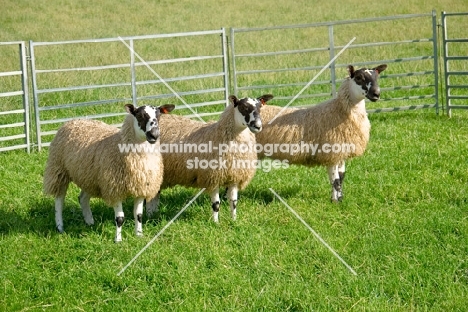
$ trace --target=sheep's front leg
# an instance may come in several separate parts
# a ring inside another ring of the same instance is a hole
[[[237,185],[233,185],[228,188],[228,197],[231,211],[231,215],[233,220],[236,220],[237,214],[237,203],[238,193],[238,189]]]
[[[142,218],[143,208],[144,198],[135,198],[134,201],[134,209],[135,229],[136,236],[143,236],[142,225]]]
[[[56,227],[59,233],[63,233],[64,232],[63,221],[63,209],[65,197],[65,195],[62,195],[55,198],[55,215]]]
[[[82,209],[83,216],[86,224],[90,226],[94,225],[94,221],[90,206],[90,200],[91,196],[87,193],[84,191],[82,189],[78,197],[79,202]]]
[[[158,191],[157,195],[152,199],[150,201],[146,203],[146,213],[148,218],[151,218],[154,214],[155,213],[159,211],[160,195],[160,191]]]
[[[342,200],[342,191],[341,182],[339,174],[338,165],[335,165],[327,167],[329,179],[332,188],[331,195],[331,201],[333,202],[337,202]]]
[[[214,222],[219,222],[219,215],[220,203],[219,192],[219,188],[217,188],[210,193],[213,213],[213,218]]]
[[[122,230],[122,226],[124,222],[124,214],[121,201],[114,206],[115,218],[116,229],[116,233],[114,241],[117,243],[122,241],[122,236],[121,234]]]

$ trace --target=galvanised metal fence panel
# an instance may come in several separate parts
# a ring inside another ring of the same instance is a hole
[[[316,104],[335,95],[338,87],[347,75],[346,67],[350,65],[371,67],[385,63],[389,66],[381,76],[381,101],[367,104],[368,112],[379,112],[427,108],[435,108],[438,113],[438,85],[437,30],[436,12],[426,13],[309,24],[260,28],[231,28],[230,42],[231,62],[233,82],[233,92],[242,96],[243,93],[256,94],[273,93],[275,105],[307,106]],[[376,24],[382,24],[391,31],[387,33],[374,30]],[[343,50],[351,42],[350,46]],[[336,57],[335,61],[330,63]]]
[[[30,42],[30,57],[27,56],[25,43],[21,41],[0,43],[0,55],[4,61],[0,65],[0,151],[25,148],[29,152],[32,145],[30,131],[27,59],[31,66],[37,144],[39,149],[49,144],[58,127],[65,121],[79,117],[94,118],[121,125],[124,103],[157,105],[167,103],[178,104],[177,112],[191,117],[212,116],[221,113],[228,101],[229,90],[239,96],[253,96],[272,92],[278,105],[304,106],[313,105],[334,95],[339,85],[347,75],[346,65],[371,67],[385,62],[390,66],[381,76],[382,100],[367,104],[369,112],[379,112],[425,108],[435,108],[438,113],[438,58],[436,13],[426,13],[299,25],[243,29],[231,29],[229,58],[225,29],[183,33],[55,42]],[[467,13],[448,13],[442,12],[446,104],[449,116],[453,108],[467,108],[467,74],[466,38]],[[377,23],[393,30],[387,33],[374,30]],[[447,27],[447,19],[456,26]]]
[[[29,104],[26,47],[25,42],[21,41],[15,42],[0,42],[0,58],[2,61],[0,65],[0,127],[1,131],[0,140],[0,151],[5,151],[17,149],[26,149],[29,154],[31,146],[30,138]]]
[[[176,104],[177,113],[198,118],[220,114],[228,102],[229,80],[225,29],[220,30],[98,39],[54,42],[30,42],[32,80],[35,115],[37,144],[39,149],[49,144],[61,123],[77,117],[99,119],[111,124],[121,125],[124,112],[123,106],[125,103],[157,105],[168,103]]]
[[[468,13],[447,13],[444,11],[441,16],[443,31],[443,54],[445,78],[445,93],[447,113],[450,117],[453,109],[468,109],[468,39],[467,35],[468,23]],[[450,27],[448,21],[448,20],[450,20]]]

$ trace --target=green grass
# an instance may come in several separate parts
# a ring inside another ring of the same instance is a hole
[[[219,225],[212,224],[209,196],[201,195],[121,276],[116,275],[180,210],[199,190],[178,187],[162,191],[162,211],[153,219],[144,221],[144,238],[136,238],[133,233],[132,200],[124,202],[126,221],[121,244],[113,244],[115,227],[113,210],[98,199],[91,200],[96,225],[88,227],[84,224],[77,198],[79,190],[73,184],[69,189],[64,213],[65,233],[60,235],[55,231],[54,200],[42,194],[42,178],[48,150],[28,154],[21,151],[0,152],[0,311],[107,311],[111,310],[176,311],[465,311],[468,304],[468,269],[467,156],[468,116],[467,111],[454,111],[451,120],[430,110],[369,115],[372,125],[370,146],[364,155],[348,162],[344,188],[345,198],[341,204],[329,203],[330,189],[325,169],[295,166],[268,172],[259,171],[250,185],[240,194],[237,222],[230,221],[227,203],[222,203]],[[308,1],[202,2],[168,0],[157,2],[133,1],[63,2],[59,5],[44,1],[4,3],[0,31],[1,41],[20,40],[49,41],[96,38],[215,29],[222,27],[250,27],[298,24],[359,18],[436,11],[464,12],[466,5],[464,1],[426,1],[377,3],[370,1],[354,1],[347,6],[341,1],[329,1],[312,4]],[[273,189],[358,273],[356,277],[317,240],[301,222],[270,192],[269,187]],[[387,34],[392,38],[399,36],[386,27],[369,30],[369,34]],[[83,93],[77,100],[71,95],[49,101],[75,101],[99,95]],[[164,48],[160,49],[170,57],[174,52],[184,54],[184,48]],[[291,37],[290,46],[309,36]],[[115,73],[103,78],[115,81],[121,73]],[[396,95],[412,95],[411,90],[399,90]],[[0,70],[11,69],[11,64],[1,63]],[[44,60],[46,67],[56,61],[51,58]],[[344,42],[355,34],[343,33]],[[76,58],[86,60],[84,51]]]
[[[177,188],[162,191],[162,211],[153,219],[144,221],[145,238],[134,238],[130,199],[124,206],[128,219],[124,226],[124,241],[118,245],[112,243],[114,232],[113,211],[98,199],[92,202],[96,225],[90,228],[84,224],[77,200],[78,190],[73,186],[69,189],[64,216],[66,234],[60,235],[54,231],[53,199],[41,195],[42,175],[47,152],[27,154],[18,151],[1,154],[0,245],[2,286],[0,296],[0,309],[11,311],[31,308],[57,310],[96,310],[123,309],[194,311],[202,310],[320,310],[406,311],[410,310],[463,311],[468,303],[468,249],[467,196],[465,191],[468,180],[464,156],[468,153],[466,143],[468,114],[458,113],[452,119],[421,111],[371,115],[372,139],[365,155],[348,162],[344,202],[337,205],[329,202],[329,188],[324,168],[293,167],[267,172],[259,171],[251,184],[240,195],[238,221],[230,221],[227,203],[222,204],[220,225],[212,224],[208,195],[201,196],[120,276],[116,275],[169,221],[196,194],[196,190]],[[315,238],[268,189],[273,188],[359,275],[354,276]]]

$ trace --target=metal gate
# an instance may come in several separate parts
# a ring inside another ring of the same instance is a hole
[[[57,42],[30,42],[32,80],[37,142],[38,149],[49,145],[58,128],[63,122],[77,117],[99,119],[118,126],[122,124],[123,103],[158,105],[165,103],[179,104],[177,108],[181,114],[195,117],[217,115],[223,110],[228,100],[228,72],[225,29],[211,31],[201,31],[197,32],[112,38],[92,40],[81,40]]]
[[[229,40],[224,29],[209,31],[55,42],[29,42],[30,57],[24,41],[0,43],[0,55],[5,61],[0,66],[0,151],[23,149],[28,151],[37,144],[39,150],[48,145],[59,127],[65,121],[79,117],[100,119],[110,124],[121,125],[124,103],[160,105],[166,103],[178,104],[176,112],[190,117],[207,118],[221,113],[228,101],[229,91],[239,96],[252,96],[268,93],[275,94],[275,105],[309,106],[335,95],[338,87],[347,75],[345,68],[348,65],[373,67],[384,62],[390,66],[381,76],[382,100],[375,103],[367,103],[369,113],[428,108],[439,110],[439,81],[436,12],[310,24],[261,28],[231,28]],[[466,30],[468,26],[468,13],[442,13],[444,82],[447,112],[451,116],[451,109],[468,109],[468,63]],[[398,31],[384,33],[373,30],[377,23]],[[34,101],[34,118],[30,121],[29,97]],[[28,62],[30,58],[31,81],[28,80]],[[28,91],[28,83],[32,84],[32,95]],[[31,132],[30,123],[35,125]]]
[[[372,67],[384,63],[390,66],[381,76],[382,101],[368,104],[368,112],[377,112],[429,108],[435,108],[438,113],[438,72],[436,11],[426,14],[416,14],[377,18],[262,28],[232,28],[230,37],[231,57],[233,73],[233,86],[235,94],[253,90],[260,94],[271,93],[275,95],[275,104],[279,105],[306,106],[316,104],[335,95],[338,85],[347,75],[345,67],[349,65]],[[388,34],[372,31],[375,24],[383,24],[393,31]],[[353,38],[347,36],[352,33],[357,39],[348,46]],[[336,60],[332,61],[339,53],[342,53]],[[292,45],[290,38],[296,39]]]
[[[468,27],[468,13],[449,13],[443,12],[441,17],[443,30],[443,52],[445,79],[445,92],[447,113],[450,117],[453,109],[468,109],[468,85],[467,81],[468,71],[468,39],[466,36],[466,31]],[[448,27],[448,19],[453,26]]]
[[[29,106],[28,84],[25,42],[19,41],[17,42],[0,42],[0,54],[3,61],[0,70],[0,127],[1,131],[0,140],[0,152],[17,149],[26,149],[29,154],[31,145],[30,141]],[[8,59],[14,59],[20,61],[15,63],[19,66],[15,68],[9,68],[3,67],[6,63],[10,64],[14,62],[4,62]]]

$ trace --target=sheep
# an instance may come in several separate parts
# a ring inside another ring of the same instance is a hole
[[[363,68],[357,70],[351,65],[347,67],[349,75],[340,86],[337,97],[306,109],[286,108],[270,105],[263,108],[261,114],[264,125],[262,132],[256,135],[257,144],[263,147],[259,154],[259,158],[269,157],[288,161],[288,164],[299,164],[307,166],[326,166],[330,183],[332,187],[331,202],[343,201],[343,182],[345,174],[345,160],[363,155],[369,140],[370,126],[365,107],[365,97],[374,102],[380,98],[380,89],[378,83],[378,75],[386,69],[388,65],[384,64],[371,69]]]
[[[204,188],[210,196],[214,222],[219,222],[219,211],[220,205],[219,188],[226,186],[232,219],[235,220],[237,215],[237,195],[239,190],[243,190],[254,177],[257,165],[257,153],[251,148],[247,151],[243,150],[244,147],[252,147],[255,143],[255,134],[260,132],[262,128],[262,122],[260,116],[259,108],[274,96],[266,94],[256,99],[248,98],[239,99],[233,95],[229,96],[230,103],[225,109],[217,122],[205,124],[183,116],[171,115],[162,116],[160,121],[161,135],[161,151],[163,155],[164,171],[164,179],[161,189],[178,185],[189,187]],[[147,212],[149,216],[158,209],[159,195],[147,205]],[[190,151],[166,152],[162,151],[164,146],[180,146]],[[206,151],[201,149],[211,144],[212,148]]]
[[[125,107],[127,114],[120,130],[116,127],[108,125],[100,121],[85,119],[75,119],[67,122],[59,129],[51,143],[43,179],[44,187],[44,194],[55,196],[55,218],[57,230],[61,233],[64,231],[62,213],[66,193],[70,182],[74,182],[81,190],[79,200],[85,221],[89,226],[94,223],[89,203],[91,197],[102,198],[106,203],[114,208],[116,229],[115,242],[122,241],[121,228],[125,218],[121,202],[128,197],[134,197],[134,207],[135,231],[137,236],[143,235],[142,228],[142,213],[144,200],[153,198],[159,190],[163,177],[163,166],[162,157],[158,149],[160,132],[158,126],[158,121],[161,115],[168,113],[174,109],[174,105],[165,105],[160,107],[146,106],[136,107],[128,103]]]

